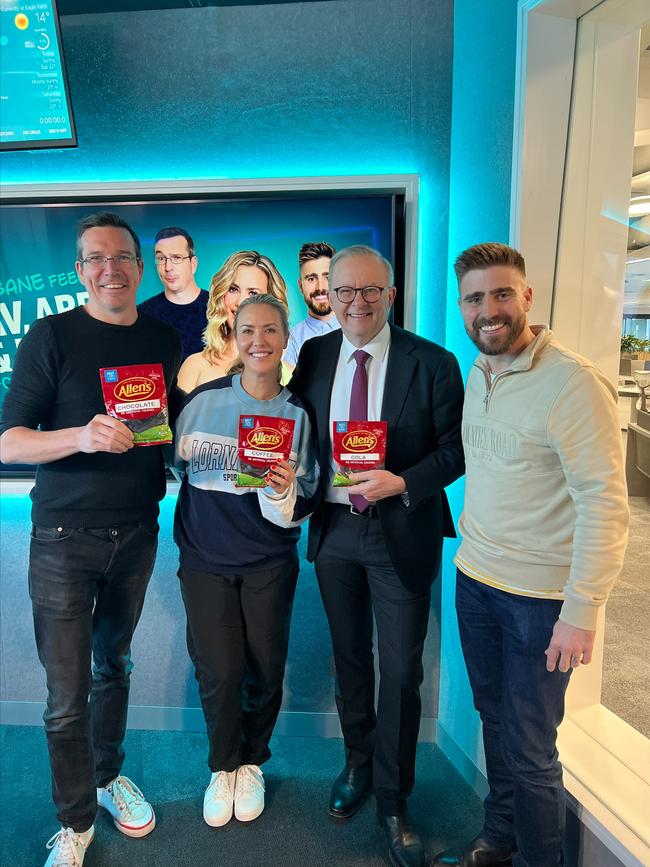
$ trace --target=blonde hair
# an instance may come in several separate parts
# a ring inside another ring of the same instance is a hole
[[[239,251],[229,256],[222,266],[213,276],[209,288],[209,298],[207,308],[207,326],[203,335],[204,349],[203,354],[210,363],[216,363],[223,356],[232,332],[228,322],[228,315],[224,303],[224,298],[234,282],[237,269],[241,266],[254,266],[259,268],[266,274],[268,283],[267,293],[277,299],[288,309],[286,284],[277,268],[269,258],[254,251]]]

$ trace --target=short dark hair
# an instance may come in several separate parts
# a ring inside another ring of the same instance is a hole
[[[116,214],[111,212],[97,212],[89,215],[81,219],[77,225],[76,245],[77,249],[77,258],[81,261],[82,254],[81,245],[82,236],[87,231],[94,228],[111,227],[122,229],[128,232],[133,240],[136,256],[138,260],[142,260],[142,253],[140,240],[132,227],[122,218]]]
[[[155,234],[154,245],[160,240],[174,237],[181,236],[186,240],[188,248],[188,252],[191,257],[195,256],[195,251],[193,239],[187,231],[179,227],[173,226],[162,228]]]
[[[315,260],[322,257],[332,258],[336,252],[335,248],[326,242],[310,242],[302,245],[298,255],[299,267],[309,261]]]
[[[519,271],[524,278],[526,277],[525,262],[523,256],[515,249],[504,244],[495,242],[490,242],[473,246],[460,253],[454,263],[454,270],[459,284],[468,272],[474,270],[483,270],[496,266],[510,266]]]

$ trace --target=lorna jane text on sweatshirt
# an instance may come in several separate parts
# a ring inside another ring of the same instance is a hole
[[[300,534],[299,524],[313,510],[318,484],[318,468],[312,442],[311,427],[305,410],[299,400],[284,388],[272,400],[258,401],[243,390],[238,374],[203,384],[189,395],[178,418],[175,432],[176,466],[185,472],[176,510],[174,536],[180,551],[181,564],[197,570],[221,574],[266,569],[295,558],[295,546]],[[269,487],[262,489],[237,488],[235,484],[238,467],[238,434],[239,416],[248,414],[285,417],[295,420],[294,436],[289,460],[296,473],[295,483],[280,497]]]

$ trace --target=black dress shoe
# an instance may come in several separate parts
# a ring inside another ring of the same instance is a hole
[[[425,855],[424,848],[421,838],[412,828],[408,814],[405,813],[399,816],[378,816],[379,823],[384,829],[388,845],[389,859],[392,867],[425,867]]]
[[[346,765],[333,784],[330,797],[329,808],[329,814],[333,817],[339,819],[345,819],[354,815],[369,795],[371,790],[372,775],[370,765],[358,768],[352,768]]]
[[[478,837],[468,843],[461,852],[449,850],[438,855],[432,863],[431,867],[507,867],[512,864],[512,851],[494,846],[484,838]]]

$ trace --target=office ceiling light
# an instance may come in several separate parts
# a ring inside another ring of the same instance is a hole
[[[638,217],[650,215],[650,195],[645,195],[641,196],[637,196],[630,199],[629,213],[628,211],[630,217]]]

